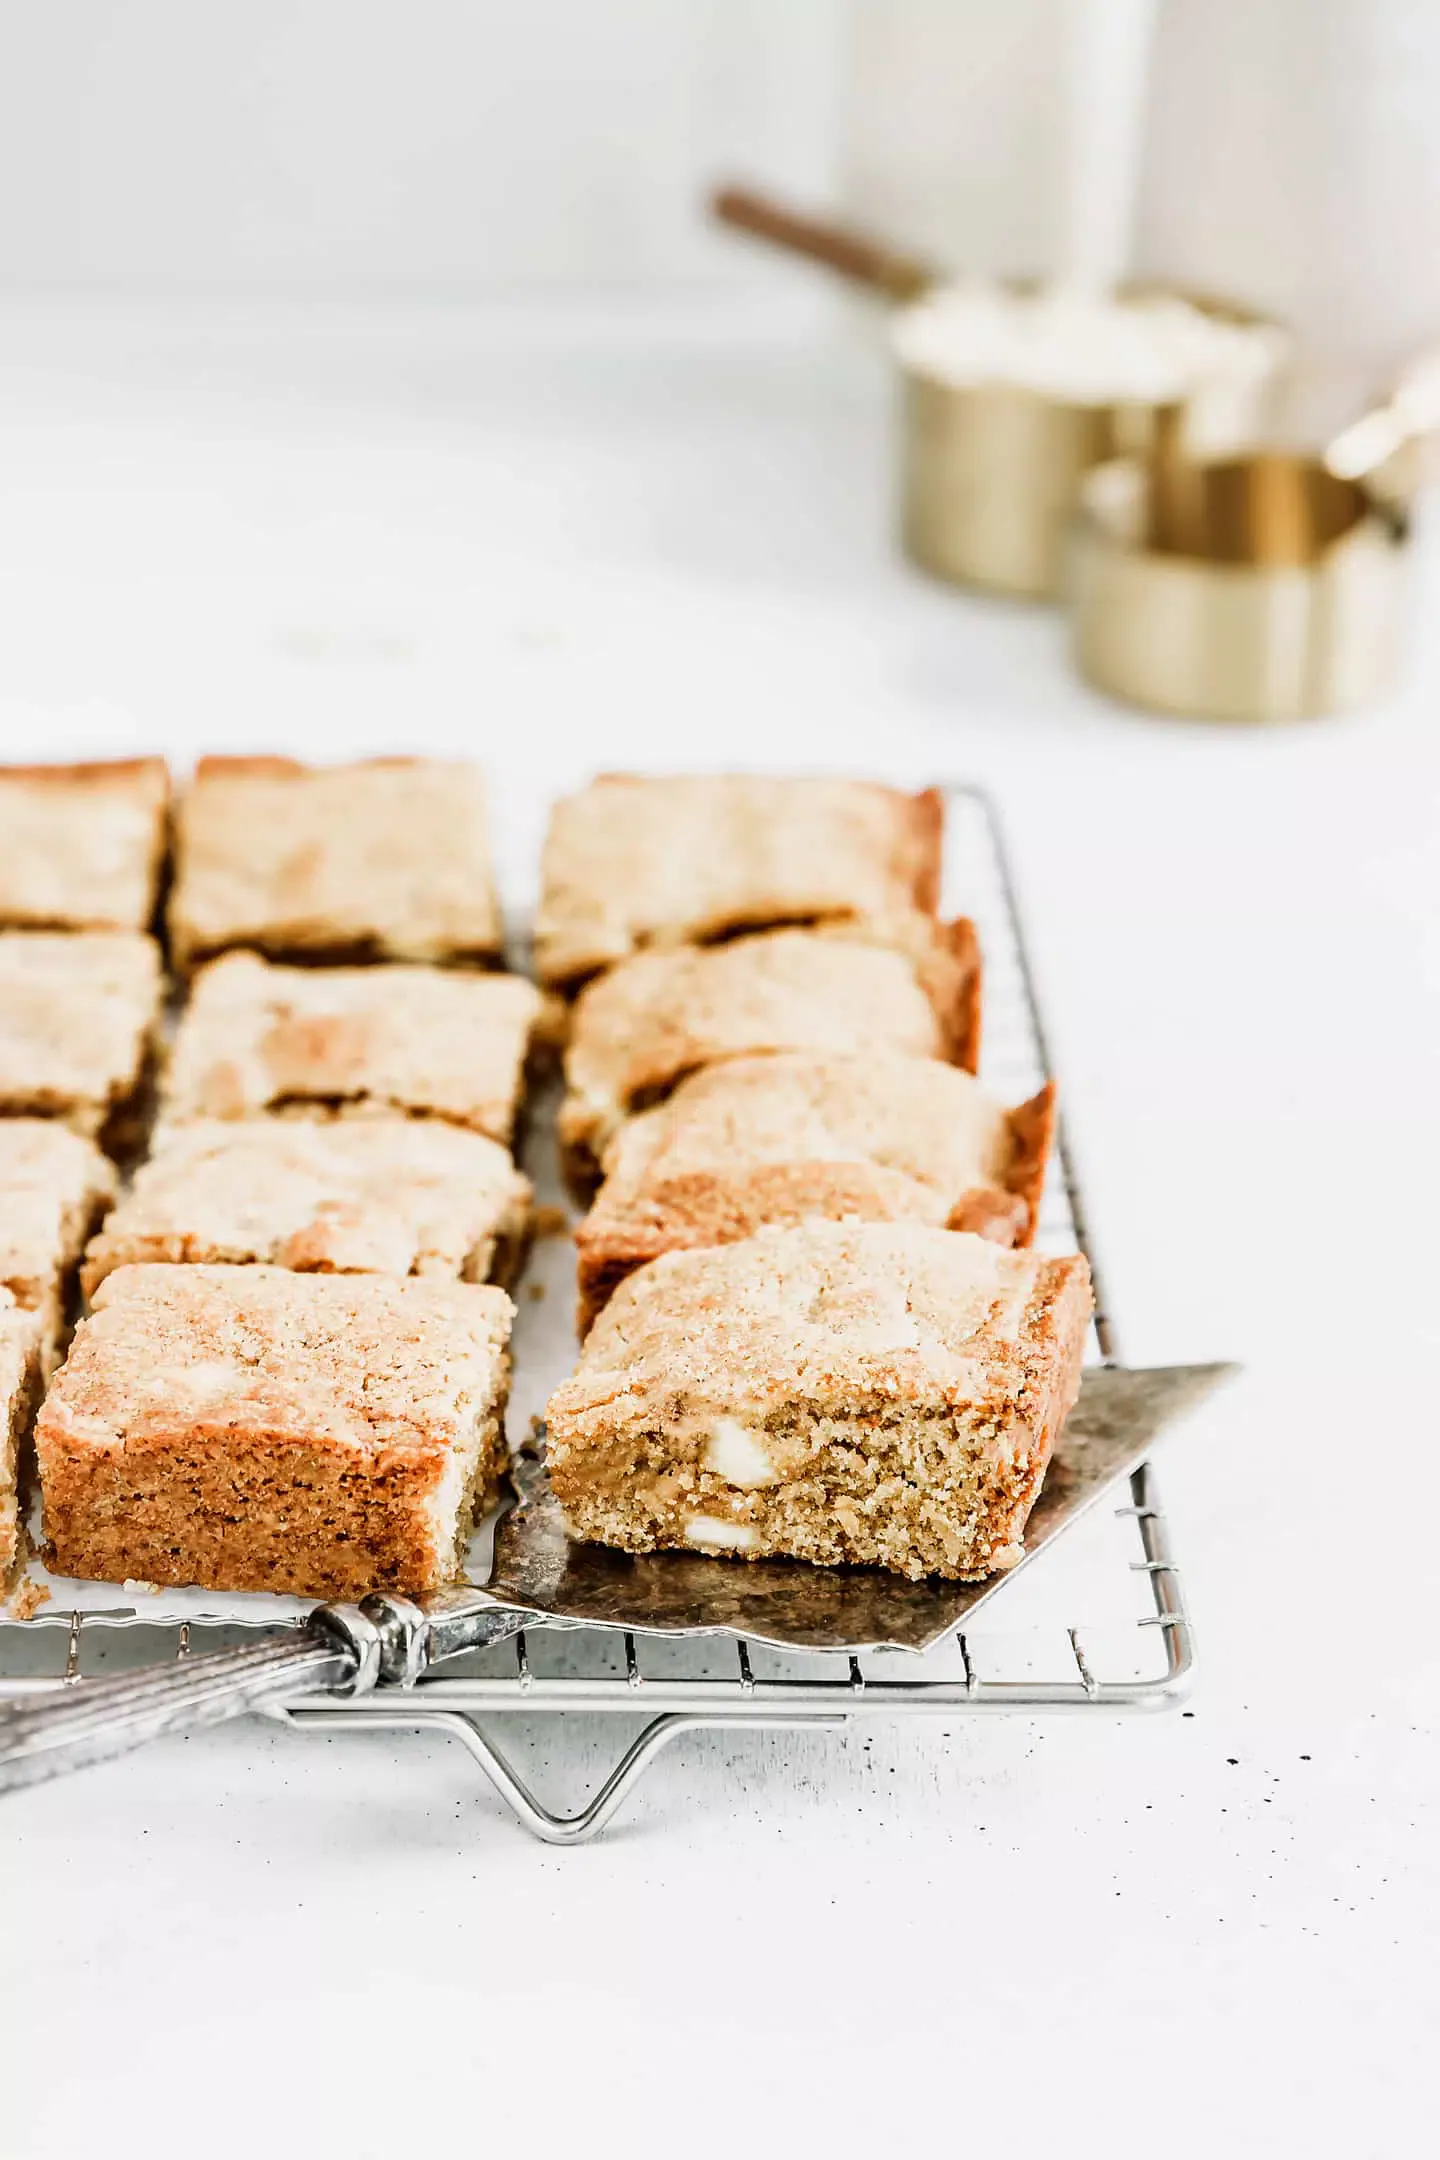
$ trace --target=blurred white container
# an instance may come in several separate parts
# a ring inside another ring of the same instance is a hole
[[[952,271],[977,275],[1047,277],[1058,269],[1064,236],[1065,94],[1068,77],[1061,0],[892,0],[850,0],[840,163],[841,200],[848,217]]]
[[[1367,395],[1395,378],[1416,350],[1440,338],[1440,7],[1435,0],[1163,0],[1156,28],[1136,248],[1137,273],[1224,292],[1295,327],[1311,362],[1291,419],[1291,432],[1312,437],[1350,416]]]
[[[1098,292],[1127,274],[1146,53],[1154,0],[972,0],[850,0],[840,167],[842,198],[850,218],[964,275],[1066,280]]]

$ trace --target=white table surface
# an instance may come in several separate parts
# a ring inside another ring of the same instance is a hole
[[[1261,734],[1132,718],[1076,687],[1057,618],[934,590],[900,568],[887,544],[887,385],[873,352],[793,320],[681,315],[126,317],[55,309],[0,317],[0,739],[6,759],[137,747],[472,751],[491,767],[510,889],[527,887],[547,796],[601,765],[828,767],[988,781],[1008,814],[1066,1098],[1129,1359],[1242,1358],[1246,1377],[1177,1438],[1162,1479],[1203,1653],[1191,1709],[1152,1720],[1003,1721],[683,1743],[599,1844],[567,1853],[531,1844],[443,1743],[232,1728],[8,1801],[1,1826],[8,2152],[47,2155],[431,2150],[695,2152],[1006,2140],[1009,2150],[1394,2154],[1430,2115],[1422,2069],[1437,2007],[1437,1663],[1429,1627],[1439,1493],[1434,1396],[1440,682],[1432,604],[1411,686],[1385,711]]]

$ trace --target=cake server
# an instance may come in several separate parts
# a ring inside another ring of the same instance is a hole
[[[0,1706],[0,1791],[20,1788],[127,1752],[148,1742],[313,1694],[356,1696],[380,1687],[411,1688],[445,1658],[497,1645],[529,1626],[603,1628],[676,1637],[731,1635],[785,1649],[863,1652],[885,1646],[920,1651],[940,1641],[992,1598],[1101,1495],[1144,1461],[1161,1434],[1237,1367],[1212,1364],[1135,1370],[1107,1366],[1088,1370],[1027,1527],[1025,1557],[1019,1568],[972,1583],[909,1580],[880,1570],[818,1568],[785,1560],[742,1562],[677,1552],[632,1556],[569,1539],[538,1455],[526,1450],[513,1466],[516,1502],[497,1527],[492,1575],[484,1588],[462,1586],[417,1600],[381,1591],[355,1604],[322,1604],[301,1624],[241,1648],[178,1661],[121,1677],[76,1681],[47,1696]]]

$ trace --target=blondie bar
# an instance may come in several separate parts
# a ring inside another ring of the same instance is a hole
[[[110,1153],[125,1153],[140,1137],[148,1104],[150,1074],[163,991],[159,947],[140,932],[0,932],[0,1115],[58,1118],[77,1132],[98,1138]]]
[[[113,1201],[116,1187],[114,1167],[92,1142],[51,1119],[0,1119],[0,1281],[21,1308],[34,1312],[40,1327],[42,1364],[47,1373],[56,1361],[68,1313],[77,1265],[88,1237]]]
[[[379,1587],[422,1593],[457,1575],[475,1511],[491,1497],[507,1460],[502,1427],[509,1372],[510,1299],[498,1288],[367,1275],[304,1275],[265,1266],[134,1266],[117,1269],[100,1287],[35,1423],[46,1535],[57,1572],[83,1577],[354,1598]]]
[[[326,969],[285,967],[238,951],[213,961],[200,972],[174,1044],[162,1095],[163,1127],[198,1118],[239,1118],[268,1112],[313,1117],[402,1113],[443,1119],[508,1144],[514,1131],[528,1052],[543,1000],[533,984],[517,976],[412,965]]]
[[[7,928],[144,930],[152,923],[166,847],[170,775],[162,758],[144,758],[130,761],[0,767],[0,925]]]
[[[637,1552],[668,1546],[739,1556],[786,1555],[815,1563],[874,1563],[905,1575],[976,1579],[1015,1566],[1055,1439],[1076,1397],[1091,1300],[1087,1262],[1006,1250],[980,1236],[914,1224],[806,1224],[727,1245],[664,1255],[624,1281],[590,1332],[576,1373],[551,1396],[547,1416],[550,1481],[575,1536]]]
[[[531,1187],[502,1145],[449,1123],[398,1117],[319,1122],[261,1117],[237,1121],[202,1120],[172,1129],[86,1252],[82,1281],[89,1295],[116,1267],[138,1263],[270,1264],[299,1271],[431,1276],[509,1284],[523,1257],[530,1220]]]
[[[479,769],[469,764],[394,757],[323,769],[276,757],[203,758],[178,813],[176,882],[168,914],[176,962],[185,968],[230,947],[252,947],[276,958],[330,962],[384,959],[494,962],[504,939],[489,849],[485,785]]]
[[[544,847],[541,897],[535,925],[535,961],[542,982],[567,988],[644,947],[708,941],[745,929],[935,911],[939,888],[944,805],[935,791],[912,796],[872,783],[827,777],[779,778],[734,775],[667,777],[607,775],[555,806]]]
[[[586,987],[572,1010],[559,1129],[568,1175],[579,1192],[593,1186],[605,1147],[625,1117],[662,1099],[686,1074],[731,1056],[785,1050],[819,1053],[885,1050],[951,1062],[973,1071],[979,1057],[981,969],[973,926],[965,919],[944,926],[911,915],[880,936],[856,926],[830,930],[783,929],[707,946],[641,953]]]

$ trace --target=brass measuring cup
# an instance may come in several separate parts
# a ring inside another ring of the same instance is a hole
[[[1173,451],[1146,462],[1127,458],[1095,469],[1083,482],[1072,560],[1074,649],[1079,672],[1092,684],[1132,705],[1191,717],[1251,721],[1313,716],[1373,701],[1391,688],[1399,669],[1408,614],[1409,496],[1419,477],[1421,438],[1416,419],[1393,404],[1365,417],[1318,456],[1270,449],[1234,458],[1194,460]]]
[[[1096,466],[1124,455],[1153,456],[1169,442],[1223,449],[1254,440],[1264,427],[1267,379],[1199,381],[1182,400],[1156,402],[1067,400],[1003,381],[956,384],[896,357],[901,387],[901,539],[906,555],[921,568],[952,583],[1025,598],[1057,599],[1064,590],[1071,528],[1084,478]],[[828,221],[804,216],[746,189],[726,188],[711,199],[718,220],[831,270],[903,309],[943,281],[936,267]],[[1129,299],[1179,298],[1218,319],[1277,333],[1263,319],[1227,305],[1151,285],[1124,288]],[[1009,290],[1034,290],[1014,280]]]

